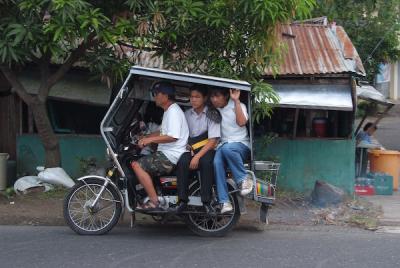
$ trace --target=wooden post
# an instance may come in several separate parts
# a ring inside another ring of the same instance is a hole
[[[299,108],[296,108],[294,122],[293,133],[293,138],[292,136],[293,140],[296,136],[297,132],[298,119],[299,113]]]

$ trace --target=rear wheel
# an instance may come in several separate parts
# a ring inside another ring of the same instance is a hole
[[[94,201],[100,192],[104,181],[96,178],[85,179],[85,183],[81,181],[75,184],[74,186],[67,195],[64,201],[64,218],[69,227],[77,233],[83,235],[100,235],[109,232],[115,225],[118,221],[122,211],[122,206],[119,194],[113,186],[108,185],[103,192],[94,207],[92,205]]]
[[[208,214],[197,209],[187,215],[186,221],[191,231],[192,231],[198,235],[211,237],[216,236],[223,236],[227,234],[236,224],[240,216],[240,211],[238,202],[236,194],[229,194],[229,198],[233,208],[232,212],[223,214],[219,213],[219,205],[218,201],[216,197],[216,190],[214,185],[213,187],[212,200],[211,205],[216,212]],[[197,182],[190,187],[189,192],[189,196],[200,196],[200,186]],[[228,187],[230,191],[234,190],[229,186]]]

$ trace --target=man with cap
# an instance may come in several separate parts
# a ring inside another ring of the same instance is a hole
[[[160,176],[169,174],[175,167],[180,157],[186,150],[186,146],[189,134],[189,131],[185,116],[179,105],[175,103],[175,88],[170,82],[158,82],[153,86],[152,91],[155,103],[164,110],[160,131],[152,133],[139,140],[138,145],[142,148],[152,143],[159,145],[156,153],[145,156],[134,162],[131,165],[140,183],[144,188],[149,197],[149,201],[141,206],[142,209],[151,210],[161,210],[159,200],[152,181],[152,177]]]

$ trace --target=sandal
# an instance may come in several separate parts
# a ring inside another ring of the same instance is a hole
[[[147,201],[147,202],[137,207],[139,209],[149,211],[165,211],[163,210],[165,209],[160,206],[160,202],[155,203],[150,200]]]

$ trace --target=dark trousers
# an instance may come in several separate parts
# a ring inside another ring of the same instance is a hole
[[[214,172],[213,161],[215,153],[215,150],[209,150],[201,159],[200,157],[199,165],[201,189],[201,199],[203,203],[211,202],[211,191],[212,185],[214,181]],[[185,152],[180,158],[177,164],[176,169],[177,180],[178,194],[179,199],[185,202],[189,201],[188,200],[188,189],[192,173],[197,171],[190,170],[189,167],[192,157],[190,152]]]

